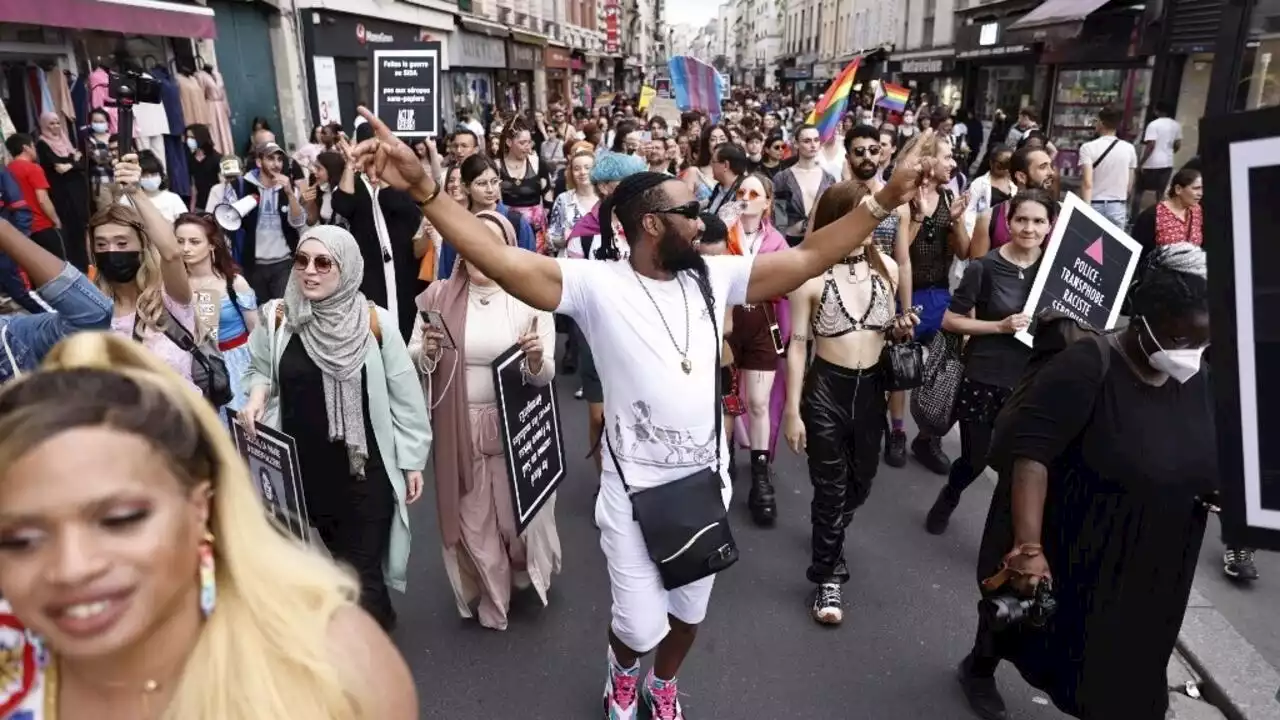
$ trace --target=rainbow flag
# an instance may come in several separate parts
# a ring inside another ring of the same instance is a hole
[[[713,122],[718,120],[721,112],[721,102],[729,94],[723,77],[713,66],[689,56],[674,56],[668,60],[668,67],[676,103],[681,110],[699,110],[707,112]]]
[[[839,121],[846,111],[854,83],[854,79],[862,58],[860,56],[854,58],[851,62],[829,86],[806,121],[819,129],[822,142],[826,142],[834,136],[839,126]]]
[[[893,112],[902,113],[904,111],[911,92],[908,88],[890,83],[881,83],[881,97],[877,100],[876,104]]]

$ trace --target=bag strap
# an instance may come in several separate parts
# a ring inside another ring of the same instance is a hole
[[[1116,146],[1119,142],[1119,138],[1117,136],[1113,141],[1096,161],[1093,162],[1093,167],[1096,169]]]
[[[2,346],[6,358],[12,369],[12,377],[15,378],[21,377],[22,373],[17,363],[8,340],[9,323],[5,323],[0,329],[0,346]]]
[[[707,308],[714,332],[716,360],[713,373],[713,406],[714,426],[713,437],[715,457],[715,472],[718,477],[721,469],[720,458],[720,449],[723,415],[721,408],[721,379],[719,370],[721,363],[721,349],[723,344],[715,311],[715,305],[709,278],[704,274],[694,272],[694,278]],[[626,480],[608,436],[607,426],[602,432],[602,439],[609,450],[612,462],[625,491],[630,495],[631,489]],[[676,275],[678,282],[680,276]]]

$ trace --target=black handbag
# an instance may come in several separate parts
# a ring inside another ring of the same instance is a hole
[[[168,321],[164,323],[163,333],[173,343],[192,357],[191,375],[193,383],[216,409],[230,402],[234,396],[232,391],[229,372],[224,359],[216,348],[211,347],[208,342],[197,344],[193,335],[169,312]],[[135,319],[134,340],[142,341],[139,328]]]
[[[713,468],[704,468],[689,476],[652,488],[633,490],[627,483],[606,430],[603,435],[619,478],[631,501],[634,518],[639,525],[650,557],[657,566],[665,588],[673,590],[724,570],[738,561],[739,553],[729,525],[728,514],[722,495],[724,484],[720,474],[720,451],[722,416],[718,372],[713,394],[714,436],[716,460]],[[721,341],[709,281],[705,276],[695,274],[715,330],[716,366],[720,364]]]
[[[923,383],[923,370],[924,364],[923,347],[919,342],[911,341],[897,343],[887,341],[882,351],[880,363],[884,370],[886,389],[893,391],[911,390],[920,387]]]
[[[961,356],[963,336],[940,329],[930,342],[929,356],[924,368],[922,385],[912,393],[910,407],[913,418],[920,429],[937,437],[945,435],[954,423],[954,410],[957,394],[964,372],[964,363]]]

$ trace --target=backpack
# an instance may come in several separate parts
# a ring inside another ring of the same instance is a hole
[[[377,306],[372,301],[368,301],[368,306],[370,317],[370,329],[378,344],[381,348],[382,342],[382,336],[379,317],[377,311]],[[283,301],[276,305],[275,314],[275,327],[279,328],[282,322],[286,317],[286,309]]]
[[[988,465],[1001,474],[1008,469],[1008,449],[1014,433],[1015,418],[1034,384],[1037,374],[1060,352],[1076,342],[1096,342],[1101,350],[1103,375],[1109,371],[1110,355],[1107,338],[1112,333],[1099,331],[1091,326],[1056,310],[1044,310],[1035,318],[1036,334],[1031,356],[1019,381],[999,412],[994,423],[988,461]]]

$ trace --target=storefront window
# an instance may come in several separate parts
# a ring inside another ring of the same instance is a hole
[[[1015,116],[1027,97],[1027,72],[1023,66],[992,66],[979,68],[976,91],[979,95],[978,104],[979,119],[986,121],[993,120],[996,109],[1003,109],[1007,115]]]
[[[1280,105],[1280,34],[1272,34],[1269,36],[1261,38],[1252,55],[1252,67],[1247,69],[1250,73],[1247,83],[1247,96],[1245,100],[1246,110]],[[1246,55],[1246,62],[1250,56]]]
[[[483,119],[486,115],[486,109],[493,104],[493,84],[491,76],[487,73],[461,72],[450,72],[454,110],[455,114],[466,112],[470,114],[473,119]]]
[[[1125,140],[1133,141],[1141,127],[1145,115],[1151,71],[1146,68],[1115,68],[1111,69],[1063,69],[1058,73],[1049,128],[1051,142],[1056,146],[1055,165],[1065,179],[1079,176],[1078,151],[1080,145],[1096,136],[1095,122],[1099,111],[1108,105],[1122,110],[1123,119],[1117,135]]]

